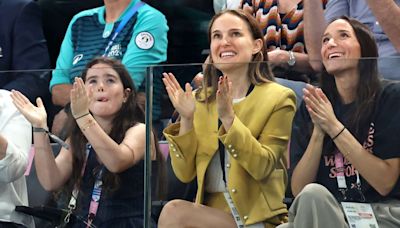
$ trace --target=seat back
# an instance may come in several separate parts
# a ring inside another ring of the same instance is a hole
[[[159,143],[159,147],[161,151],[161,152],[163,155],[165,160],[167,160],[167,159],[169,155],[169,148],[168,141],[164,140],[160,140]]]
[[[28,193],[29,206],[39,206],[47,204],[52,195],[51,196],[51,192],[46,191],[41,185],[37,177],[35,165],[33,164],[31,168],[31,170],[29,174],[26,178]],[[51,145],[54,156],[57,156],[61,148],[61,146],[55,143],[52,143]]]
[[[45,190],[41,185],[38,179],[35,166],[36,165],[32,164],[31,169],[29,173],[30,174],[26,176],[27,187],[28,191],[28,197],[29,205],[31,208],[45,205],[49,205],[51,201],[53,198],[52,193]],[[50,222],[46,220],[38,218],[39,217],[34,217],[36,227],[47,228],[54,227],[54,225]],[[54,156],[57,156],[61,148],[61,146],[55,143],[52,143],[51,146]]]

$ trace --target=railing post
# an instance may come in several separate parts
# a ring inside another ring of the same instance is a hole
[[[145,109],[146,138],[145,143],[145,151],[144,180],[144,228],[150,228],[151,214],[151,169],[152,171],[151,164],[151,145],[152,123],[152,114],[153,106],[152,108],[153,100],[153,70],[154,72],[153,66],[147,67],[147,76],[145,82],[146,82],[145,89],[146,96]]]

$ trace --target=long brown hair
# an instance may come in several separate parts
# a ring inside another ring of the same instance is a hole
[[[373,35],[367,26],[354,19],[343,16],[335,19],[331,22],[341,19],[347,21],[353,29],[361,50],[361,58],[358,63],[358,68],[359,76],[358,85],[356,91],[356,97],[354,103],[354,108],[348,115],[343,124],[353,133],[358,140],[362,142],[366,137],[372,120],[377,100],[381,90],[381,85],[379,77],[377,65],[378,49]],[[324,67],[320,80],[320,84],[322,89],[332,103],[333,105],[340,101],[340,97],[336,85],[334,76],[329,74]],[[329,150],[332,150],[333,142],[326,136],[324,146],[324,151],[330,154]]]
[[[85,81],[88,70],[93,66],[100,63],[106,64],[116,71],[119,76],[123,86],[124,92],[128,87],[131,91],[129,94],[126,101],[122,105],[120,109],[116,114],[112,122],[112,127],[109,136],[118,144],[122,142],[128,129],[139,123],[145,123],[145,117],[143,107],[137,102],[137,92],[129,73],[123,64],[118,60],[102,57],[98,57],[89,62],[86,66],[82,74],[83,81]],[[79,186],[81,179],[81,172],[85,158],[86,144],[88,141],[77,124],[71,113],[69,113],[67,124],[71,147],[73,154],[73,164],[72,175],[66,186],[66,193],[70,193],[75,185]],[[107,192],[112,192],[118,189],[120,185],[120,180],[118,174],[112,173],[106,170],[103,177],[104,189]],[[158,182],[164,182],[164,164],[163,157],[157,143],[157,139],[155,136],[156,146],[156,152],[158,171]],[[164,184],[157,184],[160,188],[164,187]]]
[[[252,61],[249,65],[247,76],[249,77],[252,84],[255,85],[261,84],[270,81],[275,81],[273,74],[270,68],[268,63],[264,62],[268,60],[268,57],[263,34],[259,27],[257,22],[253,16],[247,13],[242,10],[238,9],[239,10],[225,10],[215,15],[210,21],[208,29],[208,33],[209,43],[211,43],[211,30],[214,23],[219,17],[225,14],[231,14],[240,18],[247,25],[252,36],[254,40],[258,39],[262,39],[262,46],[261,51],[253,55]],[[205,93],[205,102],[213,101],[216,96],[218,77],[221,74],[218,69],[214,66],[212,57],[213,56],[209,55],[209,65],[207,63],[204,71],[204,75],[203,86],[196,93],[196,98],[201,101],[204,99],[200,99],[201,93]],[[210,95],[206,89],[211,87]]]

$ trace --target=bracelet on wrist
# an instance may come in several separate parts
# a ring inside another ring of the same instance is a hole
[[[86,124],[81,127],[81,130],[84,131],[85,131],[91,127],[95,125],[95,121],[91,119],[89,119]]]
[[[49,131],[47,129],[38,127],[32,127],[33,132],[40,132],[49,133]]]
[[[48,134],[50,138],[54,140],[55,142],[63,147],[68,150],[69,149],[69,145],[66,143],[61,139],[57,136],[52,133],[48,130],[44,128],[33,127],[33,129],[32,127],[33,132],[42,132]]]
[[[344,125],[343,128],[338,132],[340,133],[338,133],[333,137],[332,138],[333,142],[346,128]]]
[[[75,118],[75,120],[77,120],[86,116],[90,114],[90,112],[89,112],[87,113],[86,113],[82,115]]]

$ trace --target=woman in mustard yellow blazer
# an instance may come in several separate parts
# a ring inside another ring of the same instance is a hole
[[[209,31],[210,47],[210,64],[206,67],[202,89],[193,92],[189,84],[185,84],[185,91],[180,87],[172,73],[164,73],[163,80],[172,103],[181,116],[180,122],[172,125],[165,129],[164,133],[169,143],[173,169],[177,177],[184,182],[189,182],[197,176],[198,190],[195,203],[179,200],[173,200],[164,207],[159,218],[159,227],[244,227],[273,227],[285,220],[287,211],[286,207],[282,202],[285,192],[287,177],[284,162],[284,156],[289,138],[296,105],[294,92],[276,83],[268,65],[263,63],[265,50],[262,34],[254,18],[238,10],[228,10],[214,16],[210,23]]]

